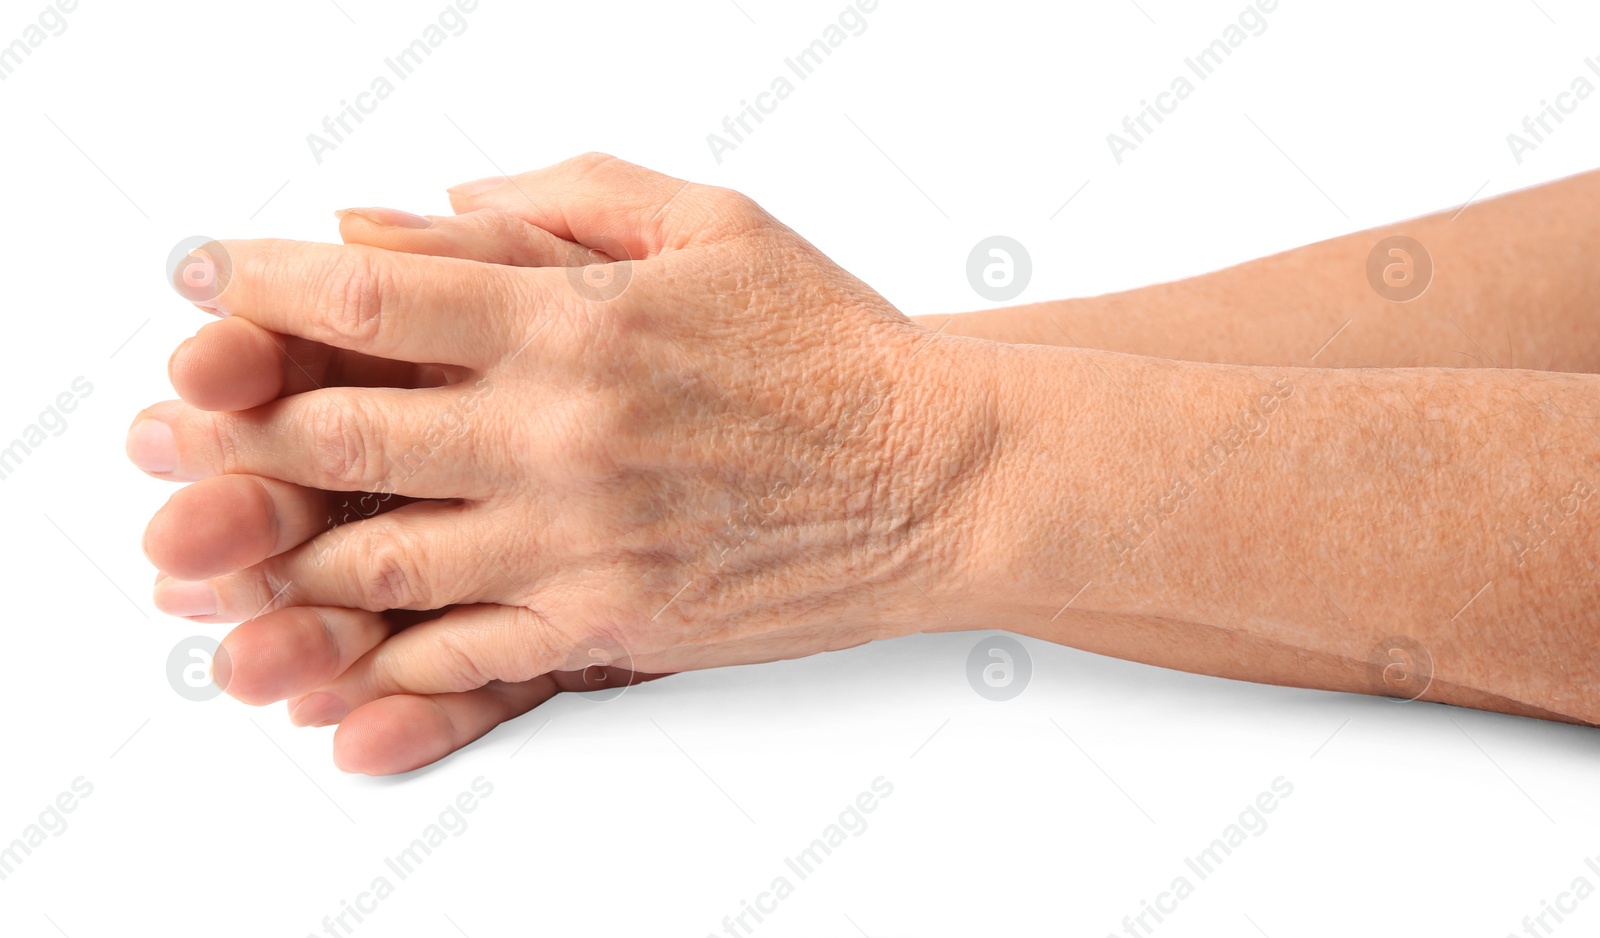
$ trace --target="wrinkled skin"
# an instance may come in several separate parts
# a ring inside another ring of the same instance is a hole
[[[949,346],[971,340],[938,340],[742,195],[670,179],[605,156],[586,156],[534,174],[456,191],[457,216],[393,223],[399,214],[367,209],[343,217],[344,246],[261,240],[211,244],[179,289],[223,316],[174,354],[173,377],[182,399],[144,410],[130,433],[129,455],[158,478],[201,481],[179,492],[150,524],[145,550],[165,574],[155,590],[161,608],[202,621],[247,621],[227,637],[216,678],[247,703],[291,699],[296,723],[342,722],[335,758],[351,771],[399,772],[439,757],[563,688],[654,673],[795,657],[924,629],[967,626],[961,601],[981,547],[980,507],[996,450],[990,386],[970,355],[953,368]],[[401,621],[390,610],[446,610]]]

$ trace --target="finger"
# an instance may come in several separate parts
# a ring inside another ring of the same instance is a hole
[[[334,762],[342,771],[371,775],[399,774],[430,764],[479,738],[501,723],[524,714],[559,693],[554,681],[547,675],[524,682],[512,683],[495,682],[468,692],[426,696],[397,694],[369,702],[351,712],[341,722],[334,738]]]
[[[449,190],[452,205],[458,213],[490,208],[513,214],[558,237],[609,253],[613,258],[639,260],[670,250],[732,233],[744,219],[743,214],[761,211],[748,200],[726,190],[693,184],[602,154],[589,153],[543,169],[511,177],[495,177],[461,185]]]
[[[323,492],[254,475],[221,475],[180,488],[152,518],[147,527],[142,544],[145,554],[159,570],[182,580],[201,580],[242,570],[299,545],[320,532],[358,516],[368,517],[404,501],[397,496]]]
[[[287,605],[338,606],[379,611],[399,609],[430,610],[467,602],[498,601],[522,590],[501,563],[481,546],[489,540],[477,527],[479,514],[456,502],[425,501],[407,505],[385,514],[333,529],[303,545],[249,569],[209,580],[218,621],[233,621]]]
[[[223,315],[240,315],[273,332],[295,335],[340,348],[393,360],[477,366],[489,364],[525,338],[523,323],[514,321],[550,290],[522,269],[451,258],[397,253],[360,245],[333,245],[277,240],[212,242],[197,249],[184,269],[203,267],[209,272],[196,282],[208,280],[222,286],[197,289],[182,277],[173,281],[178,291],[200,306]]]
[[[517,685],[548,678],[550,691],[578,692],[613,689],[667,676],[628,670],[631,658],[624,649],[608,653],[601,648],[565,647],[573,643],[548,628],[544,620],[526,608],[487,604],[452,608],[443,615],[396,633],[343,672],[337,679],[292,703],[297,722],[323,724],[347,721],[371,703],[400,695],[459,696],[497,685]],[[611,645],[605,637],[595,637],[576,645]],[[457,745],[476,737],[476,733],[466,736]]]
[[[471,445],[472,427],[483,420],[482,405],[494,386],[482,380],[471,385],[421,389],[325,389],[283,398],[243,412],[206,412],[179,401],[162,402],[138,414],[125,444],[130,459],[148,474],[174,481],[190,481],[218,475],[246,473],[278,479],[311,488],[342,492],[383,492],[427,498],[481,498],[493,493],[490,448]]]
[[[227,693],[246,704],[259,705],[301,696],[335,679],[398,628],[380,613],[336,607],[295,606],[272,612],[239,624],[224,638],[213,663],[213,678]]]
[[[348,209],[341,212],[341,232],[347,242],[367,244],[386,249],[465,258],[516,266],[561,267],[579,297],[603,302],[619,295],[631,281],[631,269],[620,270],[612,265],[612,254],[558,238],[518,217],[495,209],[483,209],[452,216],[417,216],[390,208]]]
[[[522,682],[566,667],[575,655],[566,642],[526,607],[485,604],[457,607],[438,617],[396,634],[349,667],[338,678],[317,690],[318,714],[331,723],[342,719],[346,714],[371,701],[396,694],[442,694],[467,692],[495,681]]]
[[[196,334],[179,345],[169,361],[169,376],[180,398],[200,410],[246,410],[283,396],[326,387],[433,387],[445,384],[449,376],[439,366],[389,360],[335,348],[302,338],[275,334],[243,318],[232,317],[206,324]]]
[[[169,364],[169,373],[180,398],[203,410],[245,410],[282,396],[324,387],[433,387],[446,383],[448,375],[439,366],[392,361],[335,348],[295,336],[275,334],[243,318],[231,317],[208,324],[177,348]],[[610,260],[607,255],[558,238],[513,215],[487,209],[462,215],[424,217],[385,208],[360,208],[339,211],[344,241],[400,252],[452,257],[516,266],[581,266]]]
[[[348,243],[358,243],[393,251],[474,260],[488,263],[528,267],[581,267],[598,261],[593,250],[556,236],[512,214],[488,208],[452,216],[418,216],[388,208],[356,208],[339,211],[341,237]],[[600,262],[611,258],[602,256]]]

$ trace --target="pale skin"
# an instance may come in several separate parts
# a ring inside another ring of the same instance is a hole
[[[1428,293],[1405,304],[1379,298],[1365,280],[1365,255],[1388,230],[1357,234],[1191,280],[1108,297],[913,321],[743,197],[591,155],[520,177],[457,187],[450,217],[361,208],[341,218],[342,246],[259,240],[212,245],[226,288],[189,294],[222,315],[176,351],[170,369],[180,399],[143,410],[130,433],[129,456],[156,477],[186,482],[146,531],[160,609],[208,623],[246,620],[225,638],[215,678],[248,704],[288,700],[297,725],[337,723],[334,758],[344,770],[387,775],[432,762],[611,664],[605,680],[793,657],[921,631],[999,628],[1152,664],[1261,682],[1407,696],[1572,722],[1600,723],[1600,645],[1593,633],[1600,429],[1600,298],[1600,173],[1396,227],[1428,246],[1437,268]],[[1397,640],[1427,655],[1426,683],[1414,661],[1372,656]]]

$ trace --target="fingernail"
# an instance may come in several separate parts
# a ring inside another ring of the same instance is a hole
[[[292,707],[289,715],[291,723],[297,726],[323,726],[341,719],[347,714],[348,708],[336,695],[326,692],[318,692],[305,697]]]
[[[173,276],[173,283],[178,292],[195,305],[219,315],[228,315],[219,309],[217,299],[224,287],[217,263],[208,251],[198,248],[189,253],[183,263],[179,264]]]
[[[354,208],[338,210],[333,214],[341,220],[348,215],[354,215],[380,226],[420,229],[431,227],[432,221],[428,218],[400,210],[380,207]]]
[[[470,197],[486,192],[504,185],[508,180],[508,176],[493,176],[468,182],[452,187],[447,190],[451,195],[461,197]]]
[[[219,647],[213,657],[212,672],[212,681],[219,688],[225,691],[231,678],[232,672],[231,655],[230,657],[225,645]]]
[[[181,617],[191,617],[217,615],[218,604],[215,592],[206,581],[188,581],[170,577],[156,585],[153,596],[156,607],[166,614]]]
[[[177,457],[173,432],[166,423],[153,419],[144,419],[135,424],[130,430],[125,445],[127,455],[134,464],[146,472],[155,473],[171,473],[177,468]]]

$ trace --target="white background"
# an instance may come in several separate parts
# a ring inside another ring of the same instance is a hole
[[[126,465],[121,441],[136,408],[169,396],[167,354],[206,320],[164,284],[167,251],[188,235],[335,238],[334,208],[367,204],[446,212],[445,185],[601,149],[682,177],[742,188],[910,314],[981,307],[965,278],[966,253],[981,237],[1005,233],[1031,248],[1036,275],[1023,300],[1081,295],[1168,279],[1592,169],[1600,155],[1600,95],[1518,164],[1504,138],[1600,55],[1600,12],[1580,0],[1286,2],[1146,143],[1117,165],[1104,138],[1236,18],[1243,0],[942,4],[890,0],[720,165],[704,139],[836,18],[844,0],[712,0],[561,4],[489,0],[319,166],[304,139],[435,19],[444,2],[85,3],[0,86],[5,356],[0,442],[8,442],[79,375],[94,385],[76,413],[0,485],[7,612],[0,662],[0,844],[17,836],[80,775],[94,787],[68,822],[0,883],[0,935],[307,935],[351,900],[476,777],[494,785],[462,833],[448,840],[355,930],[355,935],[708,935],[755,897],[878,776],[895,786],[868,821],[754,931],[761,936],[1106,935],[1155,897],[1278,776],[1294,785],[1269,822],[1155,929],[1161,935],[1507,934],[1569,887],[1600,849],[1600,736],[1590,730],[1421,704],[1247,685],[1151,669],[1030,641],[1032,685],[1009,703],[980,698],[965,677],[976,635],[919,637],[801,661],[670,677],[606,702],[559,698],[430,769],[390,781],[344,776],[330,764],[331,730],[295,730],[276,708],[183,700],[165,679],[167,652],[188,635],[224,633],[155,613],[139,533],[171,489]],[[43,0],[0,3],[0,44],[21,36]],[[1600,929],[1600,898],[1585,899],[1556,932],[1577,935]]]

